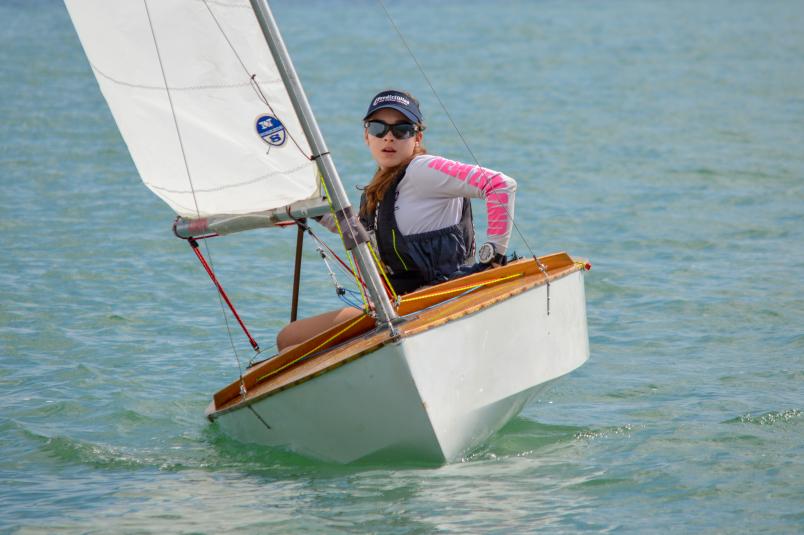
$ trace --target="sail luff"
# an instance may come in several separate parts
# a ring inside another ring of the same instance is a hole
[[[352,249],[360,271],[367,280],[365,281],[380,322],[389,324],[398,317],[385,291],[380,274],[364,239],[358,237],[357,228],[360,224],[352,213],[349,200],[305,94],[270,8],[267,0],[250,0],[258,21],[287,90],[308,142],[313,152],[312,157],[316,162],[330,196],[334,209],[341,215],[346,223],[344,232],[353,234],[347,237],[347,242],[352,244]]]

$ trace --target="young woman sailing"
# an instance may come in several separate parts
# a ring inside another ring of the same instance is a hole
[[[427,154],[423,144],[425,125],[418,101],[408,92],[386,89],[373,97],[363,120],[363,138],[378,167],[362,196],[359,210],[361,221],[371,235],[390,282],[396,292],[402,294],[491,266],[506,263],[505,255],[512,230],[516,187],[515,180],[499,172]],[[277,345],[280,352],[335,324],[359,316],[362,312],[353,308],[345,308],[293,322],[277,334]],[[487,215],[487,240],[479,249],[479,262],[475,263],[475,243],[470,198],[485,199]],[[323,216],[319,222],[329,229],[337,232],[333,216]]]

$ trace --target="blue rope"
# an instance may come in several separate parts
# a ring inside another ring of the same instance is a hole
[[[355,308],[359,310],[363,310],[362,303],[362,298],[357,291],[347,289],[343,289],[344,293],[338,292],[338,296],[340,300],[349,306]]]

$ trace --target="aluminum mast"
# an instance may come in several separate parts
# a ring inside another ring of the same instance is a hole
[[[386,293],[379,273],[366,243],[361,236],[366,234],[353,214],[352,208],[300,82],[269,6],[267,0],[250,0],[251,4],[296,112],[301,122],[302,128],[309,143],[341,224],[348,249],[353,251],[361,274],[366,278],[365,282],[376,310],[379,322],[389,324],[398,317]]]

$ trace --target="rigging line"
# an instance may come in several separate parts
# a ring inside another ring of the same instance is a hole
[[[365,311],[368,313],[371,307],[368,299],[364,292],[365,285],[356,265],[355,254],[347,249],[347,257],[350,262],[354,276],[359,288],[364,306]],[[343,230],[342,230],[329,193],[323,175],[320,175],[321,183],[330,208],[330,212],[332,215],[339,235],[346,249],[346,242],[344,236]],[[357,243],[357,237],[354,229],[351,224],[345,225],[350,232],[352,240]]]
[[[350,276],[355,275],[349,268],[327,244],[320,238],[316,235],[309,224],[293,217],[288,207],[288,216],[294,220],[298,226],[299,226],[311,236],[319,245],[324,247],[327,249],[334,259],[338,261],[337,266],[345,273]],[[329,267],[329,265],[324,252],[320,247],[316,249]],[[365,288],[365,283],[363,285]]]
[[[362,307],[347,298],[345,294],[351,291],[340,285],[327,259],[327,255],[321,246],[325,247],[340,264],[335,264],[348,275],[355,275],[329,246],[314,233],[311,227],[303,220],[294,218],[288,209],[288,216],[293,219],[299,227],[307,232],[319,245],[316,249],[324,263],[328,271],[336,291],[337,297],[348,305],[362,311]],[[364,288],[366,283],[360,281]],[[357,292],[351,292],[357,295],[362,295]]]
[[[447,295],[468,289],[475,289],[481,287],[486,286],[514,278],[524,277],[524,273],[514,273],[514,274],[476,283],[429,294],[405,298],[404,296],[400,301],[403,303],[426,299],[440,296]]]
[[[243,378],[243,370],[240,362],[239,355],[235,346],[228,317],[222,296],[218,292],[218,297],[222,315],[223,316],[230,344],[238,366],[241,383],[241,387],[245,389],[245,384]],[[204,245],[209,261],[209,263],[214,271],[214,265],[211,251],[209,246],[205,240]],[[259,350],[256,351],[259,355]]]
[[[255,353],[251,358],[247,364],[246,368],[251,368],[255,363],[257,358],[259,358],[261,354],[268,352],[274,353],[276,349],[276,343],[275,343],[269,347],[264,348],[262,347],[257,351]]]
[[[245,406],[250,410],[262,424],[269,430],[271,430],[271,426],[267,424],[267,423],[262,417],[252,406],[251,404]]]
[[[172,117],[177,136],[184,165],[191,191],[197,215],[200,219],[200,209],[198,203],[181,132],[178,122],[172,97],[167,80],[166,74],[148,5],[147,0],[142,0],[145,10],[163,81],[165,85],[165,89],[168,99]],[[244,388],[244,384],[242,368],[239,357],[235,348],[228,320],[225,311],[223,300],[219,294],[218,296],[219,302],[225,322],[228,335],[237,363],[239,370],[241,384],[241,388]],[[211,252],[205,240],[204,244],[210,264],[214,268]]]
[[[255,73],[251,73],[240,56],[212,10],[207,0],[204,0],[203,2],[218,29],[249,79],[249,84],[255,92],[259,100],[264,103],[275,117],[278,115],[274,110],[263,93],[258,82],[257,82]],[[308,155],[301,147],[289,130],[286,127],[285,130],[292,141],[302,155],[309,160],[314,160],[316,157]]]
[[[392,298],[393,302],[398,303],[400,298],[394,289],[386,272],[386,270],[381,260],[375,251],[370,239],[367,245],[382,276],[386,287],[386,292],[390,293],[389,297]]]
[[[442,101],[426,73],[413,53],[409,45],[385,6],[383,0],[378,0],[385,14],[413,60],[442,108],[445,112],[450,122],[474,161],[479,166],[478,160],[461,133],[448,110]]]
[[[447,304],[456,301],[462,297],[474,292],[483,287],[481,286],[474,286],[460,294],[442,301],[440,301],[431,305],[415,311],[409,313],[400,317],[409,318],[421,314],[421,313]]]
[[[454,121],[450,113],[438,94],[426,73],[421,65],[398,27],[387,9],[383,0],[378,0],[386,16],[401,40],[403,44],[419,70],[439,104],[447,116],[453,128],[454,129],[477,166],[482,167],[477,158]],[[500,203],[511,221],[514,228],[533,258],[540,264],[535,254],[507,208]]]
[[[147,0],[142,0],[145,8],[158,61],[163,81],[165,85],[165,91],[168,99],[172,117],[177,136],[184,165],[191,191],[196,211],[198,217],[200,217],[200,212],[190,171],[183,140],[179,126],[171,93],[167,81],[165,70],[149,10]]]
[[[327,200],[330,207],[330,213],[336,226],[339,235],[341,239],[352,267],[352,272],[360,288],[361,294],[363,293],[363,289],[369,290],[362,277],[358,272],[355,259],[355,253],[346,248],[346,242],[344,236],[344,232],[341,226],[324,179],[323,174],[319,173],[320,182],[324,191],[324,195]],[[346,224],[345,228],[349,233],[351,239],[355,244],[359,243],[355,228],[352,224]],[[327,246],[331,253],[340,261],[340,258]],[[363,299],[368,308],[368,301],[364,295]]]
[[[355,275],[354,271],[350,269],[340,257],[322,240],[308,227],[308,232],[312,238],[316,240],[320,245],[326,248],[335,260],[337,260],[338,264],[336,264],[346,275],[350,277],[354,277]],[[363,288],[366,288],[365,282],[361,280],[358,284],[361,284]]]

